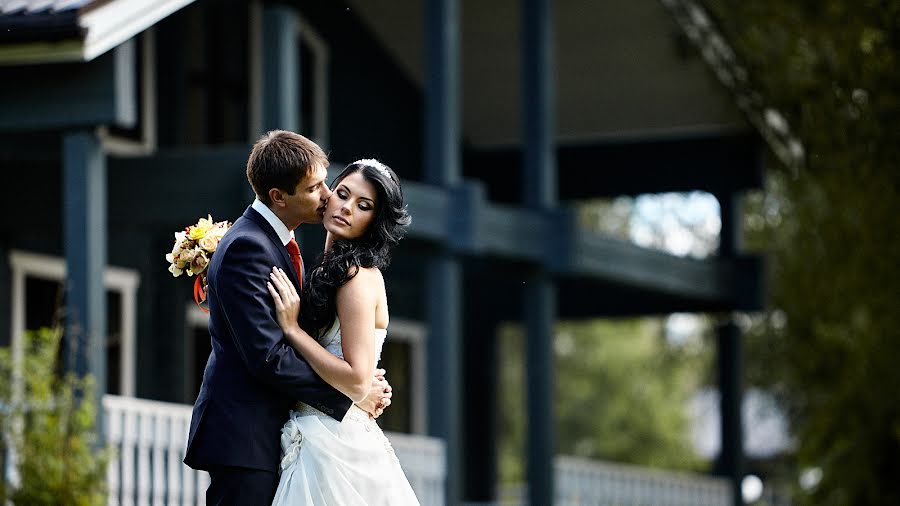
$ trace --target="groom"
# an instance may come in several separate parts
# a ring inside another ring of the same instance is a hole
[[[185,459],[188,466],[210,472],[211,483],[207,491],[207,505],[270,505],[277,487],[280,458],[280,429],[288,418],[290,408],[298,399],[341,421],[352,401],[317,376],[306,361],[288,345],[274,315],[274,305],[265,286],[274,265],[291,274],[296,287],[300,288],[303,275],[293,230],[301,224],[321,223],[330,190],[325,182],[328,160],[321,148],[307,138],[292,132],[277,130],[266,133],[254,146],[247,163],[247,176],[257,198],[225,235],[213,256],[207,272],[212,349],[193,411]],[[359,406],[377,417],[390,402],[390,387],[377,370],[370,394]]]

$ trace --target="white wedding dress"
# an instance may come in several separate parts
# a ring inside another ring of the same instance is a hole
[[[364,411],[355,405],[351,407],[341,422],[304,403],[298,403],[283,428],[281,438],[282,455],[280,480],[272,506],[343,506],[420,505],[388,440],[374,420]],[[331,353],[343,359],[339,320],[335,323],[319,342]],[[386,329],[374,329],[376,367],[379,360],[386,335]]]

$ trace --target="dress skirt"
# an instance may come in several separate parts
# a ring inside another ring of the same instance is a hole
[[[273,505],[280,506],[314,505],[319,506],[402,506],[419,504],[388,439],[366,412],[353,405],[341,423],[310,406],[300,403],[282,429],[281,442],[282,451],[281,474]]]

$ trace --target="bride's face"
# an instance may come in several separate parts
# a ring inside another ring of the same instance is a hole
[[[377,202],[377,192],[374,186],[365,178],[361,172],[357,171],[347,176],[337,184],[327,204],[323,222],[324,227],[336,239],[352,240],[363,235],[375,218]]]

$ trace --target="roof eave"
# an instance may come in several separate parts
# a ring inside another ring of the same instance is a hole
[[[18,35],[17,40],[0,45],[0,65],[16,65],[84,61],[91,61],[142,32],[178,10],[194,2],[194,0],[113,0],[82,12],[75,17],[68,33],[74,35],[60,40],[48,40],[47,32],[36,28]],[[31,40],[21,40],[30,36]]]

